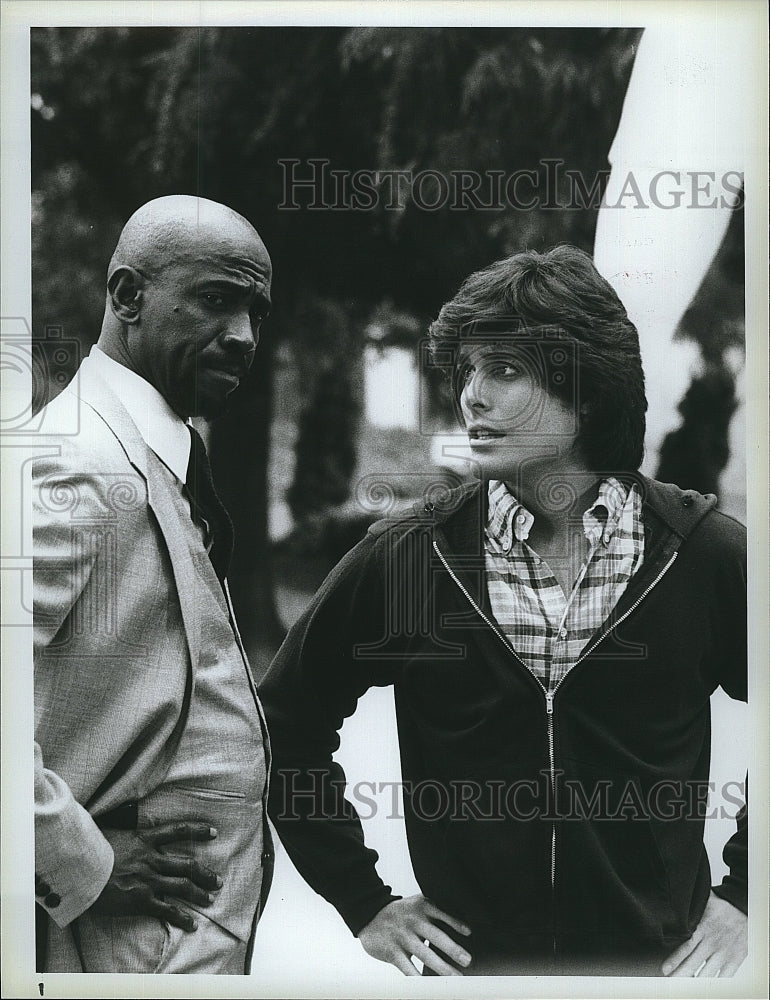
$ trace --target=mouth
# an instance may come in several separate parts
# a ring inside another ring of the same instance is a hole
[[[472,443],[481,443],[496,440],[506,436],[503,432],[497,431],[490,428],[479,426],[468,428],[468,437]]]
[[[236,371],[224,368],[211,368],[210,371],[212,375],[219,378],[226,379],[236,385],[245,377],[246,371]]]

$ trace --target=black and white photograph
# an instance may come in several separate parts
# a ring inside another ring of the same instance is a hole
[[[755,1],[502,2],[9,2],[2,17],[2,421],[2,997],[766,997],[768,984],[768,84],[767,5]]]

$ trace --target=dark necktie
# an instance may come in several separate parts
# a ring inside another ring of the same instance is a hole
[[[215,491],[211,470],[205,446],[201,437],[194,427],[188,424],[191,440],[191,448],[185,485],[190,502],[192,519],[197,523],[202,524],[206,533],[209,558],[220,581],[224,580],[228,570],[233,548],[233,527],[228,513]]]

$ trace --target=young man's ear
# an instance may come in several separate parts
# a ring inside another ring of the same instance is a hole
[[[138,321],[142,302],[142,291],[144,280],[140,272],[126,265],[117,268],[108,280],[107,287],[113,313],[123,323],[134,324]]]

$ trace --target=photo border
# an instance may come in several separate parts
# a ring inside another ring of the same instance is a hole
[[[555,978],[404,979],[400,991],[377,996],[478,997],[530,996],[535,997],[759,997],[767,995],[768,803],[768,619],[768,443],[767,41],[767,7],[759,0],[733,0],[728,4],[674,0],[596,2],[585,0],[540,3],[396,2],[222,2],[36,2],[5,0],[0,11],[2,131],[2,335],[10,320],[28,324],[31,316],[30,223],[29,27],[51,25],[92,26],[151,25],[384,25],[633,26],[712,16],[743,17],[754,26],[755,49],[745,56],[753,61],[757,92],[747,96],[757,121],[756,147],[745,171],[746,322],[747,517],[749,530],[750,644],[750,690],[752,801],[750,816],[750,954],[741,974],[730,980]],[[10,539],[19,498],[3,490],[2,771],[2,972],[4,996],[34,996],[59,997],[123,996],[236,997],[279,996],[272,982],[261,993],[258,968],[245,978],[207,976],[157,977],[34,975],[32,886],[33,862],[32,760],[27,751],[33,727],[31,629],[7,627],[6,610],[23,605],[31,574],[24,556],[31,552],[31,537],[23,535],[18,559]],[[17,443],[2,441],[4,485],[14,474]],[[302,947],[287,930],[287,962]],[[354,983],[338,996],[362,996]],[[3,399],[3,411],[8,414],[19,401]]]

